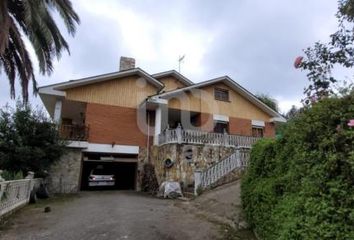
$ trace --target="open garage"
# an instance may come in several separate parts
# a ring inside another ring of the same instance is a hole
[[[118,155],[113,156],[105,154],[86,153],[84,157],[82,165],[81,178],[81,190],[135,190],[136,186],[137,168],[137,155],[124,155],[126,156]]]

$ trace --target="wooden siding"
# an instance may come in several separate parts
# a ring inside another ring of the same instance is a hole
[[[165,85],[163,91],[169,91],[174,90],[180,88],[186,87],[187,86],[176,78],[174,77],[165,77],[157,79]]]
[[[74,88],[66,90],[66,99],[70,100],[90,103],[94,103],[118,106],[124,107],[135,108],[145,99],[149,96],[157,93],[157,89],[152,85],[139,76],[130,77],[115,79],[107,81]]]
[[[202,112],[201,105],[201,100],[202,100],[199,89],[197,89],[190,92],[184,92],[177,95],[176,96],[169,99],[168,104],[169,108],[176,109],[198,112]]]
[[[169,99],[169,108],[179,109],[183,110],[215,114],[225,115],[231,117],[237,118],[259,120],[268,121],[272,117],[261,110],[261,109],[226,85],[222,83],[219,83],[202,88],[202,91],[195,89],[190,92],[178,95],[179,96]],[[215,100],[214,95],[214,89],[215,87],[224,89],[229,90],[229,102]]]

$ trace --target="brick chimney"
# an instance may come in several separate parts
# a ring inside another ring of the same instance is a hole
[[[129,70],[130,69],[135,68],[135,60],[134,58],[124,57],[122,56],[120,59],[120,64],[119,71]]]

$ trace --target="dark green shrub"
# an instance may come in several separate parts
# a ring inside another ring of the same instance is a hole
[[[283,132],[283,136],[275,140],[264,140],[257,143],[252,150],[250,165],[242,181],[242,202],[249,222],[262,239],[354,239],[354,129],[347,125],[348,121],[354,118],[354,93],[344,97],[336,97],[325,99],[305,109],[295,118],[288,123]]]
[[[2,178],[7,181],[11,180],[15,180],[24,179],[23,173],[22,171],[16,172],[11,172],[4,170],[1,175]]]
[[[37,178],[45,176],[45,170],[48,170],[51,164],[60,158],[64,151],[65,150],[64,143],[60,140],[56,125],[47,118],[42,112],[34,110],[28,105],[17,104],[16,109],[13,109],[6,107],[0,109],[0,169],[13,173],[21,172],[26,176],[29,170],[35,172]]]

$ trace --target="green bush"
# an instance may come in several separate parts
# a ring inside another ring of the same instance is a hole
[[[12,172],[4,170],[1,175],[1,177],[7,181],[12,180],[17,180],[24,179],[23,173],[22,171],[16,172]]]
[[[287,124],[283,132],[283,136],[275,140],[261,140],[252,148],[250,166],[242,181],[242,202],[249,222],[262,239],[354,239],[354,130],[347,125],[349,119],[354,119],[354,93],[344,97],[334,97],[322,100],[311,107],[306,108]]]
[[[12,173],[22,172],[26,176],[29,170],[35,172],[37,178],[45,176],[45,171],[48,170],[51,164],[58,160],[65,150],[64,142],[60,140],[56,125],[52,122],[41,112],[37,110],[33,110],[29,105],[23,105],[18,103],[15,109],[8,107],[0,108],[0,169],[8,171]]]

